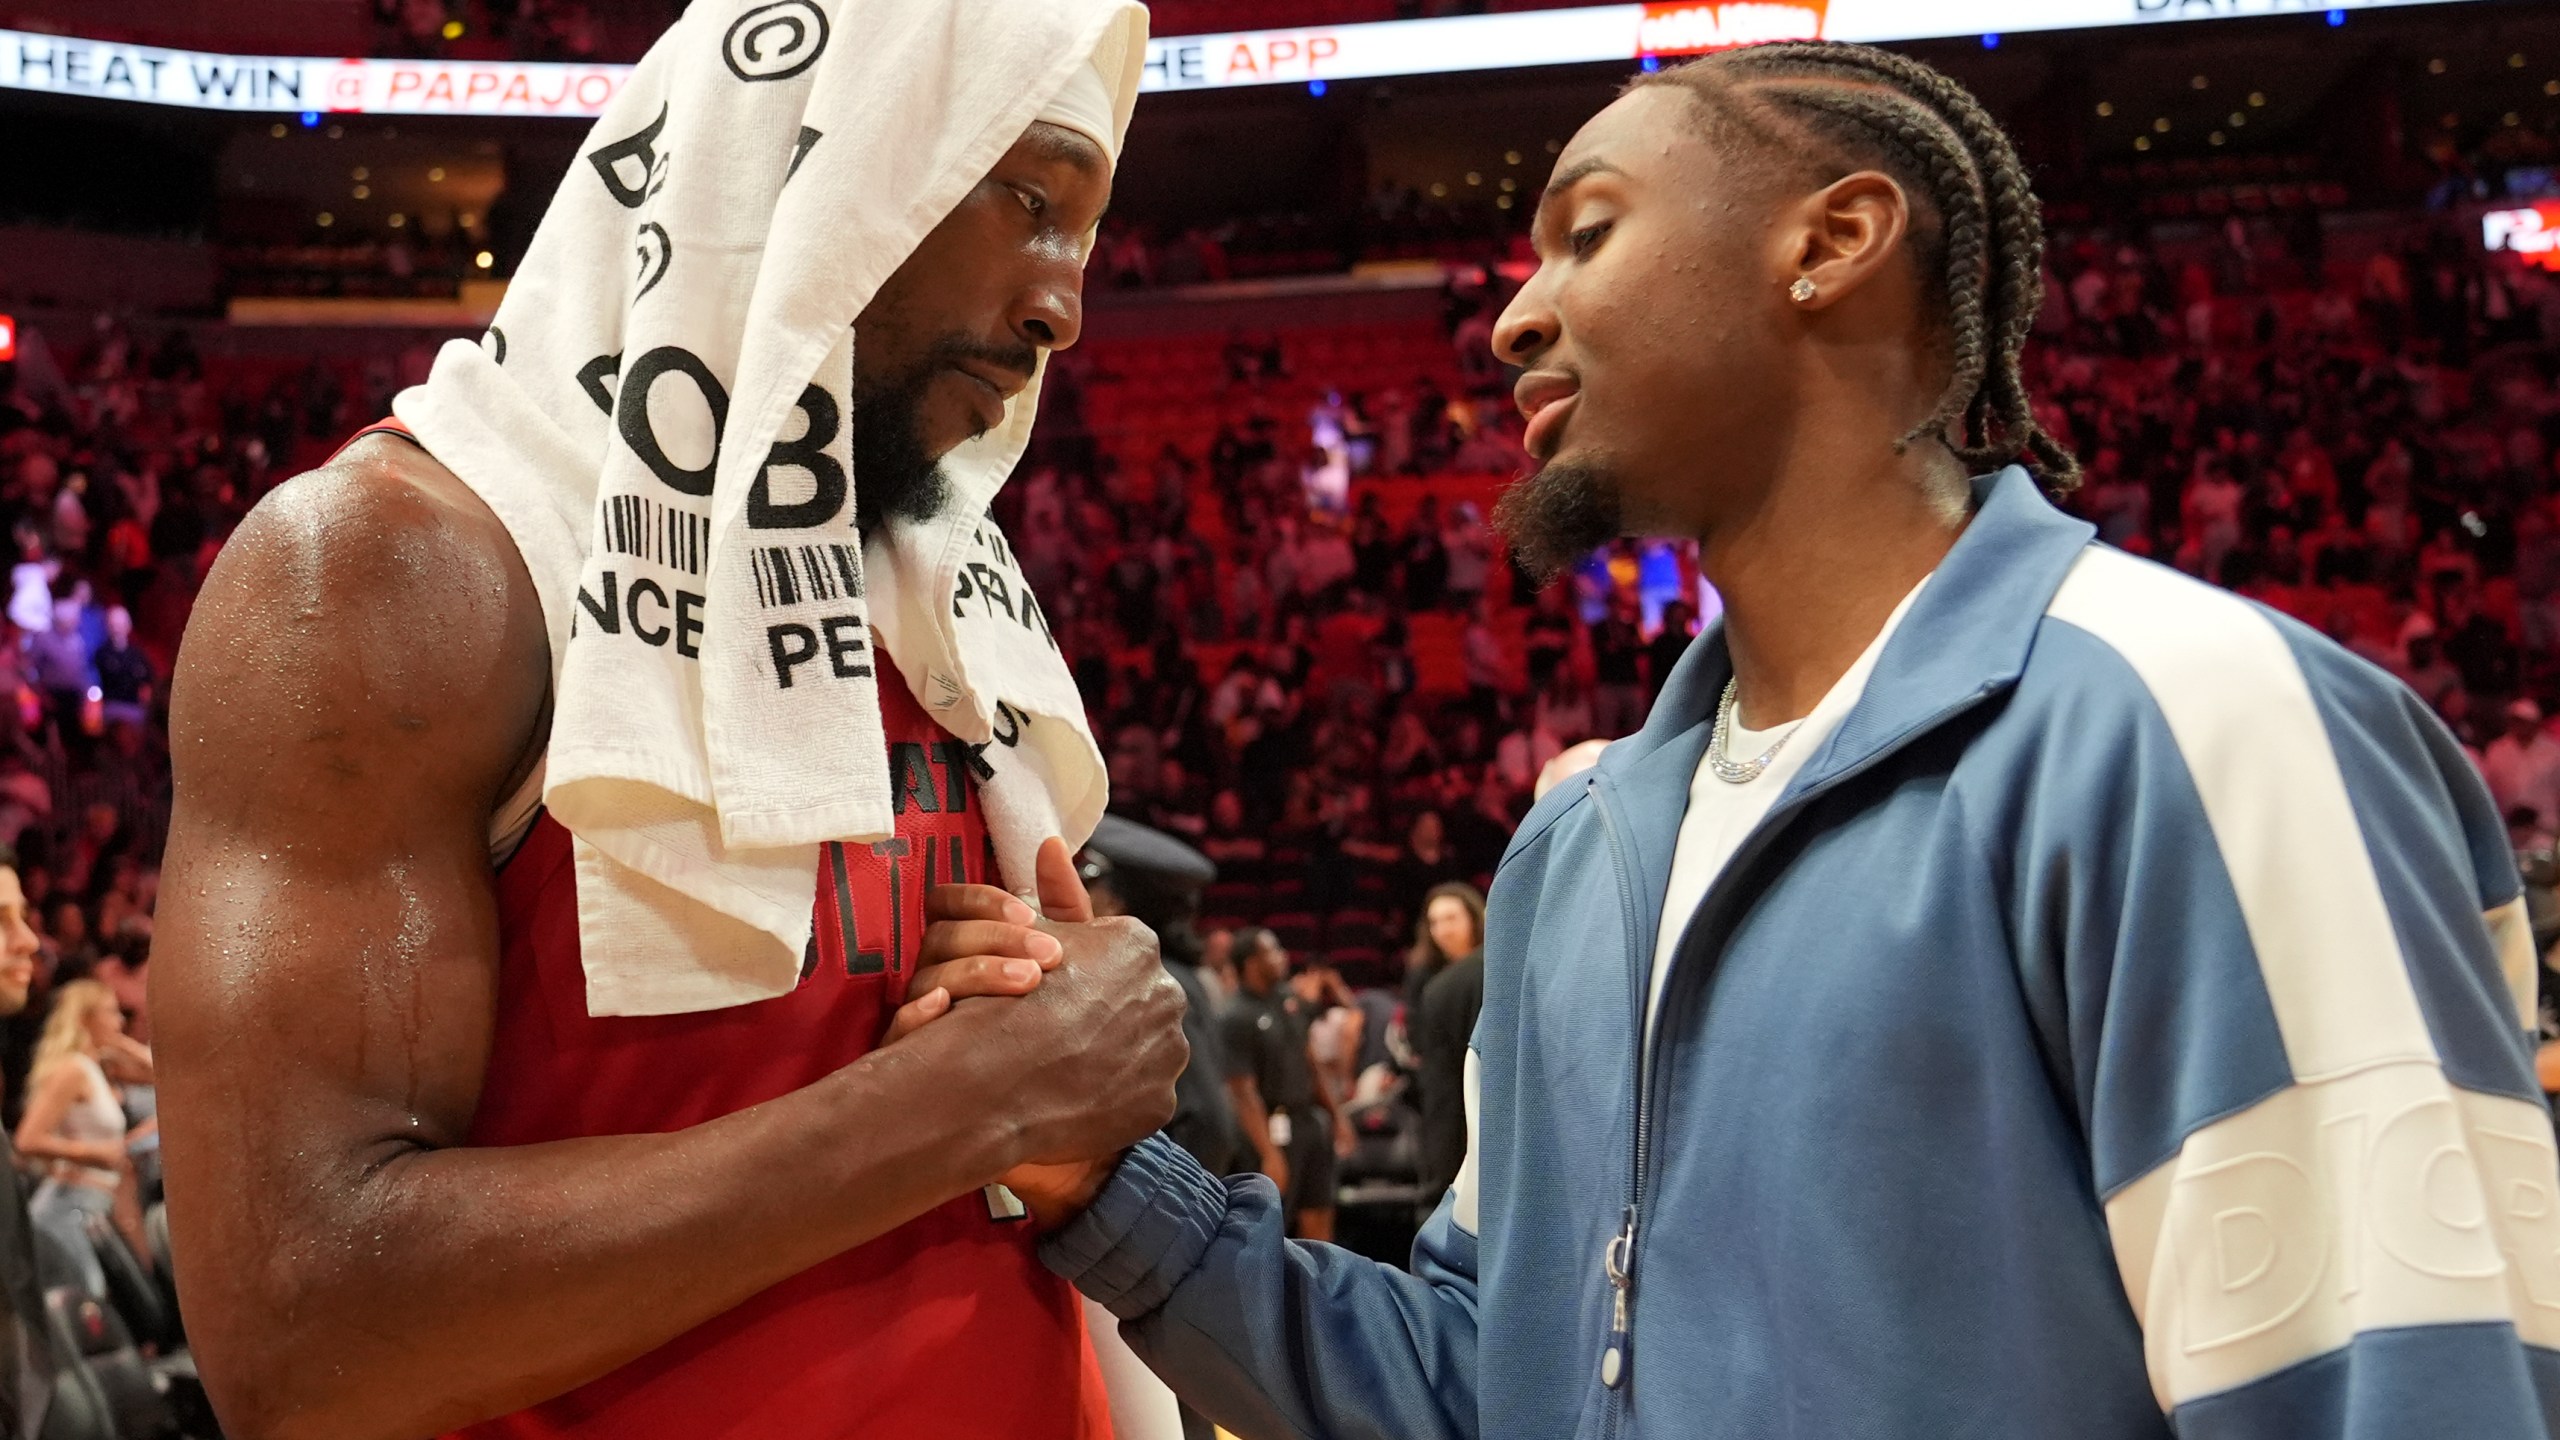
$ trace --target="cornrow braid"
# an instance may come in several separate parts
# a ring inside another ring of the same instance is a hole
[[[2022,349],[2043,297],[2041,215],[2031,182],[2008,137],[1968,91],[1944,73],[1903,56],[1865,46],[1832,42],[1785,42],[1731,50],[1640,79],[1635,84],[1676,84],[1727,125],[1767,150],[1781,125],[1826,151],[1835,176],[1868,166],[1892,175],[1917,201],[1910,240],[1922,274],[1938,276],[1935,295],[1952,341],[1951,374],[1941,402],[1900,443],[1936,437],[1975,472],[2021,462],[2057,495],[2078,484],[2078,461],[2037,421],[2021,370]]]
[[[1890,168],[1920,175],[1939,212],[1938,243],[1947,317],[1954,339],[1953,374],[1937,408],[1897,443],[1953,433],[1948,443],[1965,462],[1978,467],[1990,459],[1988,397],[1983,383],[1988,366],[1986,280],[1991,268],[1985,199],[1977,170],[1950,126],[1920,104],[1892,92],[1818,88],[1791,81],[1769,87],[1771,101],[1801,111],[1828,137],[1886,149]]]

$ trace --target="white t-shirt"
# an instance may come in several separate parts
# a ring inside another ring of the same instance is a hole
[[[1858,700],[1884,646],[1927,582],[1926,576],[1898,603],[1867,647],[1810,712],[1799,722],[1767,769],[1751,781],[1737,784],[1718,778],[1704,756],[1693,775],[1687,807],[1677,839],[1650,978],[1645,1032],[1649,1043],[1674,954],[1692,916],[1716,878],[1804,766]],[[1737,719],[1728,731],[1725,755],[1743,763],[1764,753],[1790,726],[1758,731],[1744,729]]]

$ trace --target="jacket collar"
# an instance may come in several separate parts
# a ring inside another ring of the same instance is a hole
[[[2024,468],[2012,466],[1974,481],[1973,517],[1886,646],[1858,702],[1791,784],[1786,800],[1878,759],[1954,714],[2013,685],[2023,669],[2043,615],[2071,566],[2094,537],[2094,527],[2053,507]],[[1731,667],[1721,621],[1704,632],[1674,669],[1642,730],[1606,753],[1599,764],[1622,792],[1639,834],[1676,832],[1696,764]]]

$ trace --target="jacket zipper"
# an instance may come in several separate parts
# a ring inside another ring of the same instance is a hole
[[[1603,1272],[1612,1292],[1612,1323],[1600,1366],[1601,1383],[1618,1395],[1606,1415],[1604,1436],[1619,1435],[1629,1398],[1632,1361],[1632,1316],[1641,1203],[1650,1168],[1651,1093],[1656,1065],[1646,1033],[1652,955],[1643,942],[1624,835],[1609,794],[1613,786],[1606,775],[1595,774],[1590,781],[1592,796],[1599,809],[1619,886],[1623,919],[1634,972],[1635,1084],[1635,1128],[1633,1166],[1620,1228],[1604,1251]],[[1773,808],[1748,835],[1682,925],[1684,933],[1674,947],[1663,986],[1664,1010],[1669,1010],[1672,984],[1690,940],[1685,932],[1706,915],[1769,846],[1778,833],[1817,798],[1878,765],[1910,741],[2004,688],[1994,683],[1930,715],[1859,761]]]
[[[1614,1437],[1619,1432],[1625,1410],[1631,1355],[1635,1240],[1639,1222],[1643,1186],[1650,1150],[1644,1038],[1644,1023],[1650,966],[1642,944],[1642,929],[1624,835],[1604,776],[1593,776],[1592,794],[1602,819],[1619,888],[1623,924],[1630,957],[1633,1020],[1636,1039],[1633,1080],[1635,1096],[1634,1151],[1620,1227],[1604,1250],[1601,1268],[1611,1296],[1611,1321],[1599,1371],[1601,1384],[1615,1395],[1606,1413],[1604,1434]]]

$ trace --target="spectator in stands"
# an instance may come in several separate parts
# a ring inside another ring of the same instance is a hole
[[[5,1134],[0,1134],[0,1434],[30,1440],[40,1435],[48,1407],[55,1364],[33,1250],[31,1220],[18,1183],[18,1157]],[[37,976],[42,940],[32,927],[13,852],[0,847],[0,1018],[14,1018],[27,1008]]]
[[[1415,814],[1389,870],[1389,891],[1397,897],[1426,895],[1443,884],[1472,874],[1448,833],[1446,822],[1438,808],[1423,808]]]
[[[81,630],[81,603],[75,598],[67,597],[54,601],[49,628],[29,638],[30,678],[49,700],[53,715],[77,718],[97,680],[87,641]]]
[[[1693,637],[1695,611],[1688,601],[1676,599],[1666,603],[1663,609],[1660,628],[1646,646],[1646,683],[1645,702],[1648,707],[1660,693],[1664,683],[1687,649]]]
[[[139,726],[147,723],[156,695],[156,674],[149,658],[133,642],[133,621],[130,611],[117,604],[106,611],[106,642],[96,650],[92,660],[104,703],[104,718],[111,725],[121,722]]]
[[[1319,960],[1298,968],[1289,977],[1289,989],[1308,1021],[1308,1057],[1326,1092],[1335,1097],[1348,1129],[1347,1112],[1358,1086],[1359,1058],[1364,1047],[1366,1016],[1357,997],[1331,962]],[[1337,1158],[1348,1158],[1351,1146],[1337,1144]]]
[[[100,801],[88,804],[82,810],[82,828],[73,836],[63,854],[57,878],[66,891],[91,900],[106,892],[114,875],[113,862],[129,853],[133,840],[125,828],[121,814],[112,803]],[[112,939],[111,935],[102,934],[100,939]]]
[[[123,1101],[101,1062],[108,1056],[146,1077],[151,1071],[151,1052],[124,1034],[121,1010],[106,985],[81,979],[58,987],[34,1059],[29,1102],[14,1135],[18,1153],[50,1162],[44,1180],[28,1204],[32,1221],[56,1234],[94,1270],[96,1263],[85,1229],[91,1219],[109,1219],[127,1228],[137,1254],[149,1253],[128,1188],[132,1179],[131,1146],[141,1133],[129,1133]],[[89,1275],[91,1293],[105,1294],[103,1271]]]
[[[1214,861],[1224,863],[1233,861],[1258,862],[1266,857],[1268,849],[1266,840],[1256,827],[1249,824],[1242,796],[1237,790],[1231,788],[1218,791],[1211,800],[1207,830],[1200,847]]]
[[[77,896],[55,897],[50,903],[46,918],[46,932],[55,949],[56,957],[52,970],[57,983],[87,977],[99,961],[100,951],[90,933],[85,905]]]
[[[1462,638],[1462,658],[1470,708],[1482,723],[1496,723],[1501,716],[1507,691],[1507,658],[1484,607],[1480,606],[1471,616]]]
[[[2220,462],[2200,454],[2182,504],[2184,529],[2188,547],[2180,552],[2181,564],[2208,579],[2220,581],[2224,559],[2242,540],[2242,510],[2247,494]]]
[[[1451,567],[1436,496],[1425,495],[1408,519],[1400,541],[1400,559],[1404,585],[1404,600],[1409,611],[1420,612],[1442,609],[1447,600]]]
[[[1528,796],[1515,794],[1485,765],[1479,778],[1477,771],[1464,763],[1443,768],[1433,798],[1440,806],[1465,874],[1481,878],[1492,874],[1510,838],[1518,808],[1525,808]]]
[[[1426,376],[1417,380],[1415,405],[1412,417],[1412,462],[1425,473],[1435,472],[1447,466],[1453,456],[1455,428],[1450,419],[1451,402],[1447,394],[1434,377]]]
[[[1474,502],[1462,501],[1451,507],[1441,534],[1441,548],[1445,558],[1446,602],[1451,609],[1473,610],[1485,592],[1494,543]]]
[[[1402,997],[1408,1031],[1419,1024],[1423,999],[1430,985],[1456,960],[1481,945],[1483,907],[1481,893],[1470,884],[1452,881],[1436,885],[1423,895],[1421,907],[1415,912],[1413,941],[1405,953]],[[1466,925],[1460,925],[1458,911],[1465,911],[1471,916]]]
[[[2522,886],[2535,954],[2540,957],[2537,993],[2544,1002],[2545,1025],[2560,1026],[2560,1011],[2549,1004],[2553,997],[2554,978],[2550,969],[2555,941],[2560,941],[2560,882],[2560,835],[2527,806],[2508,811],[2509,836]]]
[[[1238,932],[1234,943],[1241,987],[1222,1018],[1222,1041],[1229,1067],[1229,1088],[1239,1117],[1259,1156],[1259,1169],[1279,1187],[1291,1233],[1306,1239],[1330,1240],[1334,1216],[1336,1160],[1352,1150],[1353,1135],[1310,1051],[1310,1014],[1288,985],[1290,955],[1273,932],[1258,927]]]
[[[2401,659],[2395,671],[2399,678],[2432,707],[2443,709],[2449,697],[2463,692],[2461,673],[2441,656],[2436,624],[2422,612],[2413,616],[2403,631]]]
[[[1537,694],[1533,710],[1533,747],[1538,753],[1531,763],[1532,769],[1563,748],[1603,733],[1597,721],[1593,694],[1573,669],[1564,666],[1551,676],[1548,685]]]
[[[1425,1212],[1436,1207],[1455,1180],[1466,1151],[1467,1122],[1462,1082],[1465,1058],[1483,1002],[1483,899],[1473,886],[1455,882],[1433,888],[1417,925],[1415,952],[1428,963],[1413,965],[1414,972],[1429,974],[1408,1022],[1418,1063],[1417,1082],[1421,1115],[1419,1196]]]
[[[42,541],[30,520],[22,519],[16,528],[20,560],[12,567],[8,619],[21,630],[31,635],[44,633],[51,626],[53,609],[51,585],[60,572],[59,563],[49,558]],[[39,451],[30,455],[20,464],[17,494],[22,505],[40,504],[52,484],[52,460]]]
[[[1298,560],[1300,588],[1319,612],[1338,609],[1343,605],[1357,571],[1358,560],[1349,540],[1338,523],[1320,523],[1307,530]]]
[[[1544,689],[1556,671],[1571,656],[1578,627],[1568,608],[1571,599],[1565,586],[1543,586],[1536,594],[1533,611],[1525,623],[1524,645],[1528,686],[1533,693]]]
[[[1559,737],[1571,742],[1591,735],[1614,738],[1632,733],[1641,723],[1649,700],[1642,671],[1644,644],[1635,598],[1621,591],[1612,595],[1607,616],[1591,631],[1594,683],[1591,700],[1591,727],[1581,735]]]
[[[1202,934],[1202,949],[1197,971],[1209,999],[1204,1012],[1213,1024],[1240,989],[1234,958],[1235,931],[1219,925]]]
[[[2469,581],[2458,581],[2439,588],[2437,621],[2439,650],[2461,676],[2464,689],[2474,697],[2493,697],[2511,690],[2516,678],[2516,654],[2505,627],[2479,611],[2476,588]]]
[[[1318,909],[1328,912],[1347,904],[1356,892],[1359,875],[1398,863],[1402,850],[1386,840],[1373,786],[1364,781],[1319,786],[1317,800],[1319,820],[1307,866],[1307,900]],[[1364,773],[1371,767],[1362,759],[1332,767],[1335,774]]]
[[[148,975],[150,944],[147,934],[126,933],[110,939],[90,972],[93,979],[107,987],[117,1002],[127,1036],[142,1047],[149,1045]],[[119,1049],[106,1058],[112,1077],[127,1087],[150,1084],[148,1078],[119,1067],[126,1053]],[[108,902],[121,899],[111,891]]]
[[[2546,730],[2540,706],[2531,698],[2517,698],[2505,708],[2505,731],[2484,747],[2481,769],[2502,814],[2528,808],[2542,827],[2560,826],[2560,743]]]

